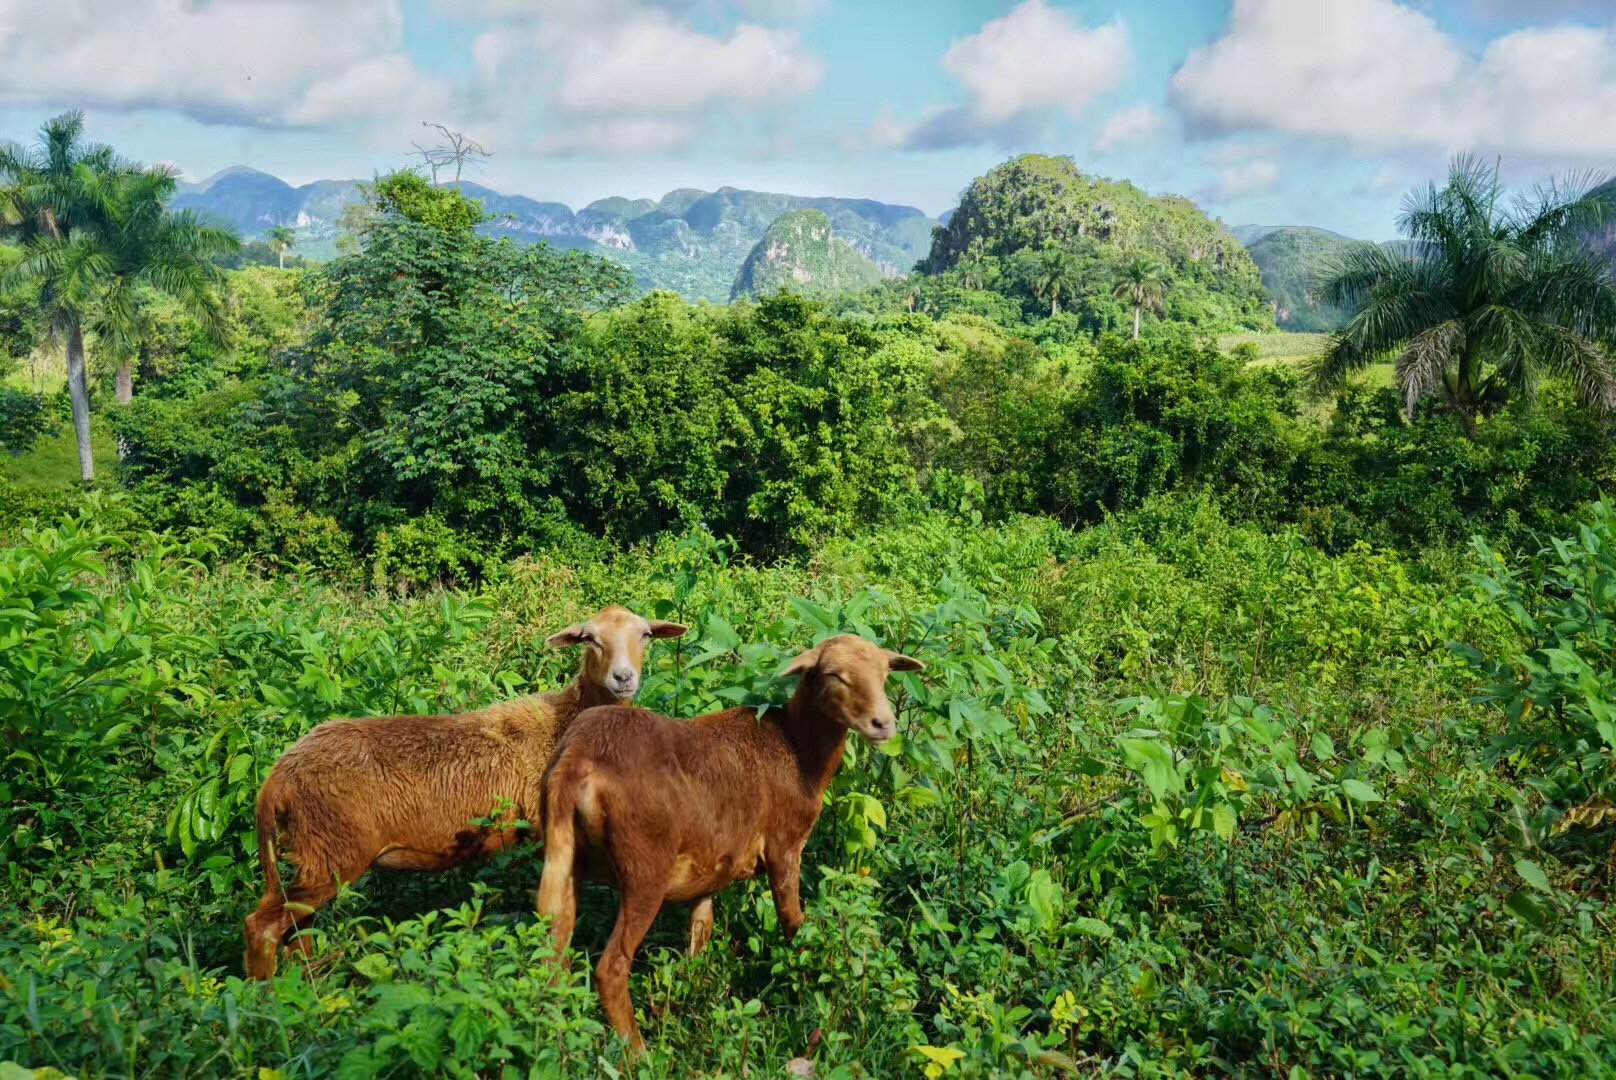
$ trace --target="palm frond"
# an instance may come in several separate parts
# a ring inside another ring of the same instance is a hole
[[[1582,403],[1604,414],[1616,412],[1616,365],[1607,349],[1599,343],[1560,327],[1544,327],[1539,348],[1540,357],[1546,366],[1568,380]]]
[[[1351,310],[1367,299],[1377,289],[1395,281],[1408,280],[1410,273],[1407,264],[1379,246],[1367,244],[1349,248],[1324,262],[1312,289],[1329,304]]]
[[[1522,196],[1512,216],[1516,234],[1525,246],[1547,244],[1556,247],[1585,247],[1591,234],[1609,229],[1616,224],[1616,178],[1608,173],[1588,171],[1572,174],[1538,187],[1532,196]]]
[[[1491,304],[1472,314],[1470,321],[1470,346],[1475,357],[1490,359],[1494,369],[1483,378],[1485,383],[1499,383],[1522,392],[1528,399],[1535,397],[1539,380],[1539,367],[1536,361],[1540,349],[1541,331],[1538,322],[1527,313],[1510,304]]]
[[[1540,252],[1529,264],[1526,271],[1502,300],[1542,322],[1561,327],[1606,344],[1616,344],[1616,289],[1609,260],[1586,250],[1570,252]]]
[[[1443,385],[1444,375],[1456,363],[1465,343],[1465,330],[1457,320],[1451,320],[1429,328],[1413,337],[1396,361],[1396,377],[1404,398],[1405,411],[1411,415],[1419,401]]]

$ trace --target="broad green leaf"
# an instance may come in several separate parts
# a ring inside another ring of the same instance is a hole
[[[1539,897],[1525,891],[1516,891],[1506,899],[1504,908],[1534,927],[1544,927],[1550,922],[1551,910]]]
[[[1515,868],[1521,879],[1533,888],[1542,892],[1553,892],[1552,887],[1545,872],[1539,864],[1533,861],[1524,858],[1515,860]]]
[[[1119,740],[1125,760],[1129,767],[1140,774],[1153,797],[1158,800],[1169,792],[1179,793],[1183,791],[1183,782],[1177,771],[1171,750],[1162,741],[1154,739],[1126,738]]]
[[[1079,916],[1069,920],[1067,924],[1076,932],[1085,936],[1103,939],[1109,939],[1113,937],[1115,931],[1104,921],[1094,917]]]
[[[1057,919],[1062,899],[1062,891],[1059,884],[1055,882],[1047,870],[1039,869],[1033,872],[1024,891],[1025,901],[1038,917],[1040,926],[1045,929],[1052,927]]]
[[[943,1071],[951,1069],[957,1062],[965,1057],[965,1052],[951,1047],[937,1047],[926,1045],[910,1046],[910,1051],[916,1053]]]
[[[1349,778],[1341,781],[1341,787],[1343,794],[1354,801],[1361,803],[1373,803],[1383,801],[1379,793],[1367,783],[1356,779]]]

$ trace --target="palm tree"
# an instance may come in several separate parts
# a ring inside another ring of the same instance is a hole
[[[973,250],[962,257],[955,266],[960,275],[960,284],[967,289],[985,289],[997,275],[997,270],[992,260],[985,256],[979,251]]]
[[[1133,339],[1138,340],[1140,333],[1140,319],[1142,310],[1148,307],[1160,314],[1164,314],[1164,304],[1166,284],[1166,269],[1160,262],[1146,258],[1135,258],[1122,272],[1113,290],[1113,298],[1126,300],[1133,308]]]
[[[173,171],[160,167],[119,176],[106,203],[106,224],[99,234],[106,263],[104,290],[90,325],[98,340],[118,357],[117,398],[122,405],[132,400],[131,359],[138,350],[144,325],[140,310],[140,296],[151,291],[169,294],[214,340],[223,340],[226,322],[219,294],[224,275],[212,259],[239,248],[239,241],[230,231],[204,224],[193,211],[173,212],[166,207],[177,186]]]
[[[175,174],[165,169],[145,170],[116,156],[109,147],[83,142],[83,112],[69,111],[45,123],[35,147],[0,147],[0,178],[9,182],[0,192],[0,234],[19,243],[24,257],[0,279],[0,289],[28,286],[38,288],[40,314],[57,339],[66,343],[68,383],[83,480],[94,479],[84,339],[88,330],[124,360],[119,373],[119,398],[126,401],[132,390],[127,364],[136,331],[136,295],[145,287],[172,294],[207,327],[222,328],[215,286],[219,273],[209,258],[240,246],[232,234],[202,225],[193,215],[170,213],[165,207],[175,188]]]
[[[279,256],[279,269],[285,270],[285,254],[295,245],[296,237],[295,230],[290,227],[282,225],[270,229],[264,234],[270,250]]]
[[[1498,170],[1461,155],[1452,162],[1445,186],[1428,185],[1407,195],[1398,225],[1406,240],[1394,246],[1361,245],[1345,253],[1332,263],[1319,290],[1323,299],[1353,313],[1316,364],[1315,376],[1323,386],[1337,385],[1351,372],[1381,360],[1395,360],[1397,381],[1410,414],[1421,399],[1436,395],[1474,434],[1478,415],[1516,392],[1530,398],[1546,372],[1567,377],[1584,403],[1602,411],[1616,410],[1616,375],[1610,350],[1616,343],[1616,285],[1610,260],[1591,249],[1587,237],[1616,220],[1616,180],[1588,175],[1571,177],[1500,205]]]
[[[83,337],[84,316],[95,301],[94,245],[86,236],[93,229],[94,210],[86,190],[93,178],[125,167],[108,147],[82,141],[84,120],[81,112],[68,112],[43,125],[36,146],[29,148],[13,145],[0,148],[0,177],[10,182],[0,193],[0,230],[25,250],[25,258],[7,272],[5,288],[18,287],[25,270],[41,261],[34,252],[50,249],[48,272],[32,275],[39,278],[40,313],[58,339],[66,342],[68,386],[83,478],[93,478]]]
[[[1070,252],[1058,247],[1048,247],[1041,252],[1033,268],[1032,287],[1035,296],[1041,299],[1048,298],[1051,306],[1051,317],[1058,315],[1060,297],[1064,291],[1069,297],[1080,281],[1076,261]]]

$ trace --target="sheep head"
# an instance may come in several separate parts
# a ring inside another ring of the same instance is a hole
[[[609,701],[630,702],[639,689],[643,662],[652,638],[677,638],[686,633],[687,627],[674,623],[641,617],[621,606],[607,606],[584,622],[570,626],[546,639],[546,644],[555,647],[586,646],[579,680]]]
[[[782,677],[797,677],[803,680],[797,691],[822,717],[860,734],[873,743],[882,744],[896,733],[895,716],[885,690],[885,680],[892,671],[923,671],[923,662],[880,647],[856,635],[841,635],[829,639],[794,658],[781,673]]]

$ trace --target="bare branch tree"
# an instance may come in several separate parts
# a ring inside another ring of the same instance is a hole
[[[425,147],[412,141],[413,152],[430,171],[432,184],[437,187],[441,172],[453,166],[453,182],[460,182],[464,170],[481,168],[494,153],[463,133],[451,130],[442,124],[423,121],[422,126],[436,131],[442,140]]]

